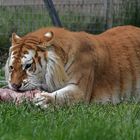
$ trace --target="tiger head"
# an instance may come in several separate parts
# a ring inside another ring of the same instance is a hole
[[[53,47],[50,49],[46,49],[46,46],[42,47],[44,43],[45,42],[49,43],[53,35],[51,32],[43,32],[41,36],[37,36],[32,34],[27,35],[23,37],[20,37],[14,33],[12,35],[12,44],[9,50],[9,56],[6,63],[5,70],[5,76],[9,87],[13,90],[17,90],[21,91],[30,90],[42,87],[40,86],[45,84],[46,91],[47,90],[53,91],[55,87],[56,88],[63,84],[65,77],[66,79],[65,71],[63,76],[61,78],[57,77],[55,73],[57,73],[60,71],[64,71],[63,69],[62,62],[56,54],[53,48]],[[57,80],[55,83],[55,79]]]

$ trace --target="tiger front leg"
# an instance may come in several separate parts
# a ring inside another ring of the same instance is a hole
[[[34,100],[35,105],[39,106],[43,108],[47,108],[48,106],[48,104],[59,105],[68,105],[81,101],[83,101],[84,97],[84,95],[82,91],[80,90],[78,86],[74,85],[70,84],[72,85],[67,85],[67,86],[63,88],[58,90],[51,93],[43,92],[40,94],[36,95],[36,96]]]
[[[36,106],[40,106],[42,108],[47,108],[48,107],[48,103],[49,104],[53,101],[53,97],[51,93],[43,92],[39,93],[37,93],[34,98],[33,101],[33,102]]]

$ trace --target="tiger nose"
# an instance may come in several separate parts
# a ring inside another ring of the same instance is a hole
[[[18,90],[21,86],[21,84],[17,84],[13,83],[11,86],[16,90]]]

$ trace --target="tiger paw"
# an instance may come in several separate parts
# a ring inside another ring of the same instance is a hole
[[[45,92],[41,92],[43,93],[38,93],[36,94],[34,100],[33,98],[33,102],[36,106],[40,106],[42,108],[47,108],[49,104],[53,102],[53,96],[49,93]]]

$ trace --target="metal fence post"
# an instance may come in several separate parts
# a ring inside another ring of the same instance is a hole
[[[49,12],[49,14],[51,18],[53,25],[58,27],[62,27],[62,25],[58,15],[55,8],[52,0],[44,0],[45,5],[47,9]]]
[[[139,21],[138,15],[140,14],[139,10],[140,6],[140,4],[139,0],[135,0],[135,8],[136,6],[135,11],[135,25],[137,25],[140,20]]]
[[[113,24],[113,0],[107,0],[106,3],[107,1],[106,15],[106,29],[112,28]]]

